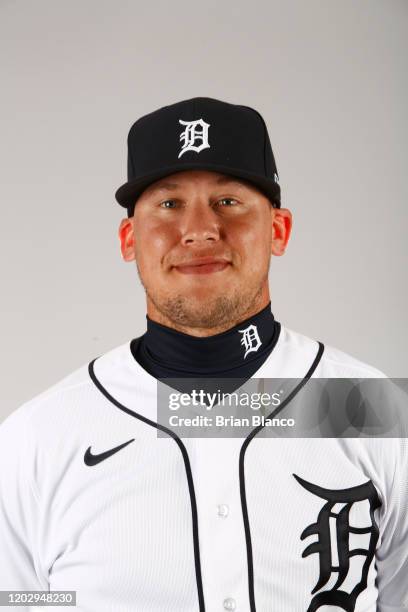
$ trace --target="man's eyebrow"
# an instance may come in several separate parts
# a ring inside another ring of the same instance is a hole
[[[158,183],[150,186],[147,190],[152,193],[158,190],[168,190],[175,189],[180,186],[178,183],[164,182],[158,182]],[[234,183],[239,186],[245,186],[248,184],[247,181],[232,177],[222,176],[217,179],[216,182],[217,185],[227,184]]]
[[[150,186],[145,190],[149,192],[150,193],[152,193],[158,190],[168,190],[176,188],[180,185],[176,184],[178,183],[161,182]]]
[[[243,179],[236,178],[231,176],[232,177],[226,176],[222,176],[221,178],[220,176],[216,182],[218,184],[234,183],[241,186],[245,186],[249,183]]]

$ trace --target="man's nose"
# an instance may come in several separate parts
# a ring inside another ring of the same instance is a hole
[[[181,224],[182,243],[185,244],[199,243],[209,241],[218,241],[220,237],[220,221],[211,205],[208,201],[197,200],[186,207]]]

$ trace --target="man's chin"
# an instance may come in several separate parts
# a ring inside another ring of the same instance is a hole
[[[194,328],[212,328],[229,324],[235,319],[238,318],[244,305],[241,296],[235,297],[231,292],[227,297],[221,290],[218,296],[214,294],[214,289],[210,293],[201,288],[200,291],[192,291],[185,295],[178,294],[174,299],[168,299],[160,305],[160,309],[174,324]]]

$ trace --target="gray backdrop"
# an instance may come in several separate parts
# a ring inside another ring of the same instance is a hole
[[[141,115],[184,98],[202,95],[257,107],[267,122],[282,186],[282,205],[292,209],[295,224],[286,256],[272,259],[270,282],[273,313],[285,326],[341,349],[397,378],[407,376],[406,353],[407,339],[407,213],[408,4],[407,0],[334,0],[194,1],[63,0],[0,0],[0,55],[2,82],[0,125],[1,211],[1,377],[0,418],[92,358],[145,331],[145,297],[134,265],[121,261],[117,229],[124,212],[114,201],[114,191],[126,178],[126,139],[129,126]]]

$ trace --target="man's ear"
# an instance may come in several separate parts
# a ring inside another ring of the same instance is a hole
[[[120,242],[120,247],[122,259],[127,262],[135,260],[134,243],[134,236],[133,217],[122,219],[119,227],[118,234]]]
[[[271,251],[273,255],[280,256],[284,254],[291,233],[292,225],[292,215],[289,209],[283,208],[274,208],[272,211],[272,242]]]

